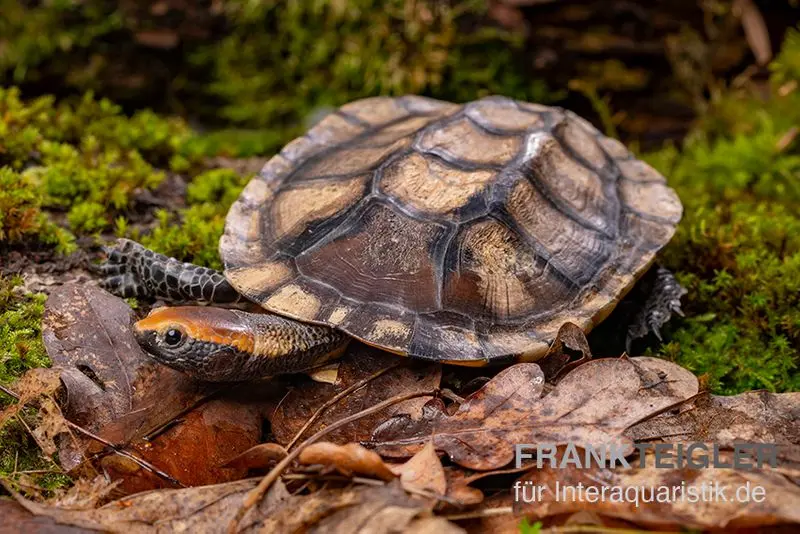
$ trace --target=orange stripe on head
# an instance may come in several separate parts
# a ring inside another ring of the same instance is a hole
[[[142,333],[153,331],[161,335],[172,329],[177,329],[193,339],[199,341],[231,346],[244,353],[253,354],[255,341],[251,328],[236,314],[232,311],[224,308],[191,306],[165,307],[154,309],[147,317],[135,323],[134,328],[137,333]]]

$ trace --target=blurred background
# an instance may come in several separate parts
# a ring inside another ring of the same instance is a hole
[[[672,322],[661,343],[654,339],[640,350],[672,359],[705,377],[713,391],[728,393],[752,389],[800,390],[800,87],[800,2],[796,0],[297,0],[120,0],[0,0],[0,382],[6,383],[27,368],[48,363],[39,337],[43,295],[50,283],[87,276],[81,267],[100,243],[124,235],[170,255],[218,268],[216,247],[228,206],[265,160],[330,108],[364,96],[415,93],[462,103],[491,93],[566,107],[586,117],[607,134],[619,138],[666,175],[683,200],[686,216],[662,260],[689,290],[684,307],[688,318]]]

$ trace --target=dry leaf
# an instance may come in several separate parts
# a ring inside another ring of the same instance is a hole
[[[97,530],[64,525],[59,525],[54,519],[47,517],[38,517],[28,511],[18,503],[1,496],[0,499],[0,534],[18,534],[22,532],[26,534],[97,534]]]
[[[350,486],[343,488],[327,489],[303,496],[291,496],[280,482],[272,486],[259,506],[249,511],[240,524],[240,532],[267,532],[273,534],[304,532],[319,532],[344,534],[385,532],[406,533],[428,532],[433,533],[460,533],[464,531],[444,519],[431,516],[424,504],[406,494],[398,482],[379,486]],[[224,484],[177,490],[158,490],[138,494],[93,510],[80,511],[64,510],[32,502],[16,495],[17,500],[31,513],[53,519],[62,524],[129,534],[160,532],[223,532],[238,509],[246,493],[257,485],[257,480],[252,479]]]
[[[441,377],[441,366],[437,364],[403,361],[397,357],[353,341],[339,367],[337,383],[333,385],[310,381],[306,381],[287,394],[271,418],[272,430],[277,443],[286,446],[315,412],[329,400],[352,385],[375,374],[383,369],[394,367],[367,383],[364,387],[353,392],[326,410],[304,433],[304,438],[309,436],[332,423],[388,398],[404,393],[429,391],[438,387]],[[421,407],[429,398],[423,397],[401,403],[373,416],[366,417],[335,431],[326,437],[328,441],[341,444],[368,440],[374,426],[393,414],[404,413],[421,416]]]
[[[40,368],[36,368],[28,371],[18,380],[13,384],[11,388],[19,397],[17,402],[0,411],[0,427],[2,427],[8,420],[17,415],[22,408],[28,403],[44,395],[51,396],[61,387],[60,372],[54,369]]]
[[[97,506],[99,502],[105,501],[112,490],[116,487],[117,483],[111,482],[105,475],[98,475],[93,478],[80,478],[75,480],[73,485],[61,494],[48,501],[49,504],[64,509],[82,510],[91,509]]]
[[[654,455],[648,450],[646,467],[640,468],[638,458],[631,462],[631,469],[606,469],[595,467],[581,469],[570,466],[559,470],[548,466],[529,472],[520,479],[521,485],[528,481],[534,486],[543,486],[542,498],[527,504],[522,501],[515,503],[516,511],[537,518],[585,510],[623,519],[652,528],[676,527],[701,529],[718,528],[745,528],[787,523],[800,523],[800,488],[788,481],[778,471],[760,470],[741,470],[725,468],[690,469],[656,469],[654,463]],[[556,485],[574,487],[582,483],[585,491],[607,492],[605,499],[586,498],[582,501],[572,498],[571,494],[556,499]],[[679,498],[665,502],[664,499],[647,498],[651,491],[660,487],[682,488],[687,498],[694,492],[705,497],[694,502]],[[766,492],[763,502],[738,502],[735,496],[739,488],[762,486]],[[634,498],[611,498],[613,487],[633,495],[636,490],[641,496],[637,505]],[[732,452],[720,451],[720,460],[732,462]],[[723,488],[724,499],[713,487]]]
[[[246,469],[221,467],[227,459],[257,444],[261,434],[262,406],[255,402],[235,400],[232,395],[194,407],[219,387],[203,385],[176,371],[154,362],[145,355],[136,342],[131,330],[133,313],[124,301],[92,285],[67,284],[54,290],[47,301],[43,325],[43,337],[50,358],[62,368],[61,378],[66,388],[65,414],[71,421],[109,442],[123,447],[185,485],[199,485],[238,479],[246,474]],[[133,492],[170,485],[166,481],[128,458],[109,454],[104,445],[75,432],[81,441],[64,440],[59,456],[63,468],[71,470],[79,466],[88,453],[102,453],[100,461],[103,470],[121,481],[118,492]],[[169,426],[151,442],[142,438],[165,425]],[[246,395],[248,388],[237,388],[236,394]],[[269,388],[262,388],[265,394],[278,394]]]
[[[626,435],[637,441],[689,442],[694,441],[714,442],[721,447],[732,447],[735,442],[773,443],[778,445],[778,455],[782,463],[793,462],[800,465],[800,392],[778,394],[761,391],[754,391],[731,396],[702,395],[682,407],[678,413],[666,413],[635,425],[626,431]]]
[[[136,440],[126,448],[186,486],[197,486],[237,480],[247,476],[247,467],[225,465],[231,456],[257,445],[261,432],[262,418],[257,405],[226,399],[208,401],[184,416],[179,424],[175,424],[151,441]],[[150,489],[175,486],[125,457],[111,454],[103,457],[100,463],[104,472],[109,473],[113,480],[120,480],[119,490],[115,495],[136,493]]]
[[[349,476],[356,474],[375,477],[389,482],[397,477],[388,467],[377,453],[371,451],[356,443],[350,443],[343,446],[328,442],[318,442],[310,445],[303,449],[298,458],[299,463],[308,465],[317,464],[335,468],[344,475]]]
[[[405,420],[404,426],[392,420],[376,428],[372,443],[383,456],[409,456],[419,451],[428,440],[432,440],[436,449],[447,452],[456,463],[474,470],[493,470],[504,466],[514,459],[514,444],[573,442],[577,445],[617,442],[633,444],[622,434],[628,427],[668,407],[692,397],[698,390],[697,378],[684,369],[667,361],[648,357],[592,360],[567,374],[548,395],[540,399],[544,378],[542,371],[535,363],[518,364],[502,371],[481,389],[467,399],[452,416],[438,411],[419,421]]]
[[[263,443],[252,447],[224,463],[223,467],[229,467],[244,468],[249,470],[264,469],[273,465],[288,455],[287,451],[280,445],[273,443]]]
[[[573,323],[567,321],[559,329],[555,338],[544,357],[537,362],[544,374],[547,381],[551,381],[563,372],[566,372],[592,359],[592,353],[585,335],[582,329]],[[572,362],[574,353],[580,356]]]
[[[404,488],[412,488],[430,491],[438,495],[445,495],[447,491],[447,479],[439,457],[432,443],[428,442],[421,450],[405,463],[396,467],[392,470],[399,475]]]
[[[130,328],[133,318],[133,312],[124,301],[94,286],[71,283],[54,289],[47,300],[43,322],[43,337],[47,351],[54,364],[62,368],[61,378],[67,390],[64,412],[69,420],[114,443],[124,443],[166,422],[199,399],[205,393],[200,385],[178,372],[151,361],[139,347]],[[82,461],[81,455],[62,455],[62,465],[69,470]]]
[[[44,398],[40,404],[37,416],[38,421],[35,427],[31,428],[31,433],[40,449],[45,455],[50,456],[54,455],[58,450],[56,443],[57,437],[63,433],[69,433],[68,425],[55,401],[51,398]]]

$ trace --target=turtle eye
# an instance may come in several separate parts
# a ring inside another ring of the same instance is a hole
[[[184,335],[179,329],[171,328],[164,333],[163,339],[165,344],[171,347],[176,347],[182,343],[184,339]]]

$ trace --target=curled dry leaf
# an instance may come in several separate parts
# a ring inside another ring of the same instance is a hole
[[[578,367],[564,377],[547,396],[540,398],[545,377],[538,365],[531,363],[518,364],[502,371],[481,389],[467,399],[451,417],[439,410],[418,421],[398,419],[388,421],[375,430],[372,443],[382,455],[399,457],[411,455],[419,451],[428,440],[432,440],[436,449],[447,452],[456,463],[474,470],[489,470],[501,468],[514,459],[514,444],[543,443],[561,444],[571,442],[577,445],[617,442],[633,444],[622,434],[629,426],[691,397],[698,392],[698,381],[689,371],[667,361],[648,357],[624,358],[595,360]]]
[[[374,477],[387,481],[395,479],[395,475],[376,452],[371,451],[356,443],[341,445],[328,442],[318,442],[310,445],[303,449],[298,458],[299,463],[308,465],[319,464],[334,468],[346,476],[356,474]]]
[[[568,371],[592,359],[592,353],[585,335],[582,329],[573,323],[567,321],[559,329],[555,338],[544,357],[536,363],[541,367],[547,381],[551,381],[560,374]],[[576,355],[577,359],[573,360]]]
[[[377,486],[354,486],[323,490],[303,496],[292,496],[281,483],[274,484],[259,506],[249,511],[240,524],[240,532],[265,532],[279,534],[311,531],[344,534],[381,532],[410,533],[426,532],[435,533],[463,533],[462,529],[444,519],[431,516],[424,504],[406,494],[398,482]],[[160,532],[219,532],[230,522],[246,493],[257,485],[257,480],[251,479],[217,485],[177,490],[159,490],[138,494],[93,510],[65,510],[36,503],[15,495],[22,506],[35,515],[50,518],[61,524],[129,534]]]
[[[352,342],[338,369],[338,380],[334,385],[310,381],[304,382],[287,394],[270,418],[276,443],[286,446],[318,409],[335,396],[357,382],[367,379],[385,369],[391,368],[370,381],[363,387],[347,395],[329,408],[303,433],[306,438],[330,424],[394,396],[406,393],[430,391],[438,387],[441,377],[441,365],[404,361],[394,356],[356,342]],[[407,413],[414,417],[421,417],[421,408],[429,398],[423,397],[398,404],[381,413],[366,417],[335,431],[327,436],[328,441],[341,444],[368,440],[372,430],[376,424],[395,414]]]
[[[395,467],[393,471],[398,474],[404,487],[430,491],[438,495],[445,495],[447,491],[447,478],[442,463],[433,445],[430,441],[423,448],[404,464]]]
[[[527,472],[519,481],[521,486],[543,487],[541,498],[526,504],[522,498],[515,504],[516,512],[539,518],[583,510],[623,519],[652,528],[665,528],[676,527],[702,529],[744,528],[780,524],[800,523],[800,488],[787,480],[778,471],[719,468],[695,469],[656,468],[654,455],[648,450],[645,467],[639,467],[639,460],[632,461],[630,469],[609,469],[594,467],[579,469],[572,465],[559,469],[548,466]],[[738,491],[743,500],[745,493],[740,488],[749,488],[751,492],[757,486],[763,487],[765,497],[760,503],[753,499],[743,503],[736,496]],[[583,501],[571,495],[556,494],[557,488],[574,487],[583,486]],[[733,457],[731,451],[720,451],[720,460],[732,463]],[[586,498],[590,491],[599,496],[605,492],[606,498]],[[613,497],[615,490],[626,497]],[[692,494],[703,498],[688,500]],[[678,497],[672,498],[673,491]]]
[[[463,469],[456,467],[447,467],[445,470],[447,491],[446,494],[449,502],[456,503],[461,506],[467,506],[479,504],[484,501],[484,494],[480,489],[470,486],[469,473]]]

